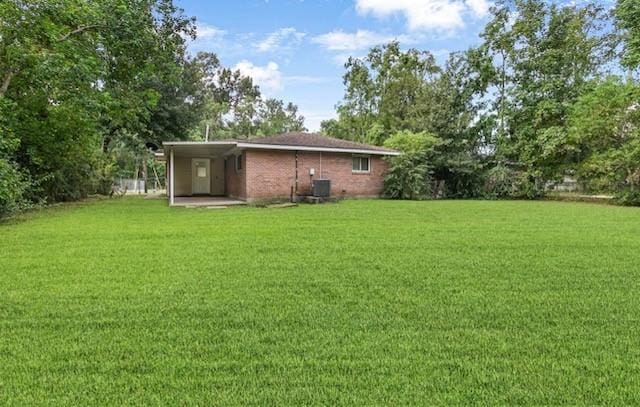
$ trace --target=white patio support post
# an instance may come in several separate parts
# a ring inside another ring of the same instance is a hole
[[[170,169],[169,167],[170,173],[170,205],[172,206],[174,205],[175,181],[174,155],[174,152],[173,147],[170,151]]]

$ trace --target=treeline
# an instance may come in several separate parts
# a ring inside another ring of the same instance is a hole
[[[208,125],[212,137],[265,135],[303,128],[303,118],[297,113],[297,106],[273,99],[264,99],[251,79],[222,66],[215,54],[200,54],[191,58],[186,49],[188,41],[197,35],[195,20],[186,16],[171,0],[122,0],[100,1],[70,0],[5,0],[0,3],[0,217],[36,204],[78,199],[94,193],[110,194],[115,176],[134,172],[153,163],[144,145],[169,139],[202,138]]]
[[[388,194],[394,197],[539,197],[552,186],[568,178],[576,181],[584,192],[615,194],[621,203],[640,204],[640,89],[637,78],[640,61],[640,1],[620,0],[611,11],[594,1],[562,6],[541,0],[506,0],[495,3],[490,20],[481,33],[481,44],[466,51],[451,54],[444,65],[438,65],[430,52],[416,49],[402,50],[397,42],[374,48],[363,58],[351,58],[346,64],[344,100],[337,106],[338,119],[322,122],[323,131],[329,135],[398,148],[408,153],[394,160],[387,182]]]

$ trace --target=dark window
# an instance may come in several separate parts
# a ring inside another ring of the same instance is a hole
[[[352,165],[352,171],[355,172],[365,172],[365,173],[370,171],[370,158],[366,156],[353,156]]]
[[[242,169],[242,155],[238,155],[237,157],[236,155],[236,171],[241,171]]]

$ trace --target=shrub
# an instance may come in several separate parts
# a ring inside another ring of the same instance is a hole
[[[428,166],[425,163],[422,158],[414,153],[405,153],[399,156],[388,158],[390,167],[385,177],[385,195],[393,199],[423,199],[429,196],[431,192],[431,179]]]
[[[385,178],[385,195],[393,199],[424,199],[431,195],[431,165],[435,147],[442,142],[435,136],[424,132],[414,133],[407,131],[402,131],[395,134],[385,141],[384,146],[403,152],[400,156],[387,158],[390,167]]]
[[[614,200],[618,204],[626,206],[640,206],[640,189],[634,188],[630,188],[623,191],[616,193]]]
[[[498,165],[487,171],[484,186],[484,195],[488,198],[497,198],[516,197],[518,194],[518,174],[513,170],[503,165]]]
[[[0,159],[0,218],[9,216],[30,206],[27,196],[32,185],[27,175],[18,170],[15,165],[5,159]]]
[[[443,195],[448,198],[457,199],[464,199],[475,198],[483,196],[482,185],[483,187],[483,166],[481,162],[468,154],[462,153],[449,154],[449,158],[439,165],[439,171],[435,174],[444,186]]]
[[[112,195],[114,186],[115,175],[117,170],[117,163],[109,156],[106,155],[96,160],[96,169],[94,173],[93,184],[93,192],[102,195]]]
[[[18,138],[12,130],[13,125],[15,122],[15,105],[5,98],[0,97],[0,218],[11,215],[29,206],[29,195],[33,186],[30,177],[26,173],[21,171],[16,163],[12,159],[15,155],[20,143]]]
[[[526,198],[531,199],[538,198],[544,195],[544,185],[539,175],[534,172],[519,171],[508,167],[502,164],[499,164],[487,171],[484,184],[484,197],[493,199],[502,198],[513,198],[511,199]]]

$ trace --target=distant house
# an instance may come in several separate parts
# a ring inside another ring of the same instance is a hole
[[[388,166],[382,157],[400,154],[394,150],[307,133],[286,133],[271,137],[245,140],[231,140],[200,142],[188,141],[163,142],[163,151],[157,154],[162,159],[166,160],[167,172],[167,193],[171,205],[177,205],[188,200],[179,200],[183,197],[223,197],[245,201],[268,200],[273,199],[292,200],[314,193],[314,184],[326,188],[330,184],[329,194],[334,197],[377,197],[382,193],[384,174]]]

